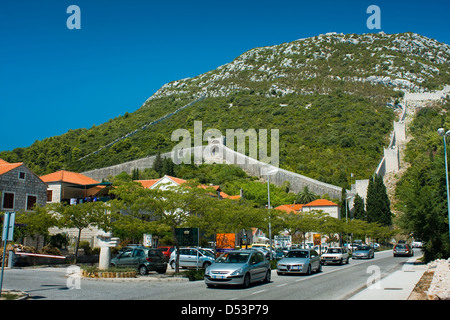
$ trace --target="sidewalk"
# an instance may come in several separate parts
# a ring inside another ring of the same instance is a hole
[[[407,300],[424,273],[427,269],[427,264],[415,264],[416,258],[411,258],[406,262],[401,270],[397,271],[386,277],[374,283],[364,290],[349,298],[349,300]]]

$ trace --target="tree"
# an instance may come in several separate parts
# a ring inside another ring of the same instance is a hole
[[[385,185],[381,176],[376,175],[371,179],[369,180],[369,184],[367,194],[367,202],[366,206],[367,220],[369,222],[377,222],[384,226],[388,226],[392,225],[392,214],[390,208],[390,201],[388,197]]]
[[[164,162],[161,156],[160,152],[159,151],[155,157],[153,164],[152,169],[161,175],[162,173],[163,166],[163,162]]]
[[[317,195],[310,191],[308,187],[309,186],[304,186],[303,190],[297,194],[296,201],[296,203],[302,204],[306,204],[313,201],[317,199]]]
[[[365,220],[367,219],[366,214],[363,198],[357,194],[356,195],[354,201],[354,205],[353,218],[356,219]]]
[[[81,235],[81,231],[91,226],[95,226],[106,231],[110,229],[110,218],[108,212],[107,214],[108,206],[102,202],[86,202],[75,205],[65,205],[61,203],[53,203],[46,205],[46,209],[49,214],[55,214],[57,221],[57,226],[61,228],[74,228],[78,229],[78,234],[75,252],[75,264],[77,261],[78,249]]]
[[[47,211],[45,207],[36,206],[33,211],[24,211],[18,213],[16,219],[16,223],[24,225],[24,226],[20,228],[21,232],[32,237],[36,237],[36,243],[38,243],[39,235],[47,236],[49,234],[48,229],[55,226],[58,223],[55,217],[52,213]],[[36,244],[36,248],[38,247]]]

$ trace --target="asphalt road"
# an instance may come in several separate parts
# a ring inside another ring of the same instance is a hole
[[[20,290],[28,293],[31,299],[60,300],[234,300],[345,300],[367,287],[367,283],[377,276],[384,277],[395,271],[400,270],[409,257],[401,257],[393,258],[391,249],[390,251],[377,252],[374,259],[366,260],[350,260],[349,265],[331,265],[323,266],[322,272],[309,276],[301,275],[290,275],[278,276],[276,272],[272,270],[272,281],[267,284],[256,284],[246,289],[236,288],[207,288],[203,281],[187,282],[156,282],[152,281],[136,282],[120,282],[98,281],[82,279],[77,283],[67,277],[68,268],[40,268],[6,269],[4,273],[3,288]],[[420,250],[415,249],[415,258],[420,256]],[[78,285],[79,286],[71,289],[69,287]]]

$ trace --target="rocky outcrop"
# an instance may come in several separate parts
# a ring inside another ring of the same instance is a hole
[[[450,258],[446,260],[444,259],[439,259],[429,263],[427,268],[430,270],[434,270],[434,274],[433,279],[427,293],[428,300],[450,300]]]

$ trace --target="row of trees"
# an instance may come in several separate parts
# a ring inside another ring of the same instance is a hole
[[[396,222],[405,233],[424,242],[424,257],[427,262],[437,259],[446,259],[450,257],[449,225],[447,203],[444,147],[442,137],[438,135],[436,130],[441,127],[450,128],[450,119],[447,111],[450,106],[449,99],[444,105],[419,109],[410,127],[414,139],[408,143],[405,154],[405,158],[411,165],[405,172],[397,185],[396,192],[397,203],[396,208],[399,212]]]
[[[111,231],[122,239],[142,239],[143,234],[147,233],[158,237],[164,242],[178,245],[175,236],[175,228],[184,227],[198,227],[204,236],[215,238],[216,233],[235,233],[257,227],[267,233],[268,229],[269,214],[267,209],[256,206],[253,202],[246,200],[235,201],[228,199],[218,199],[213,188],[198,188],[198,181],[192,181],[177,187],[162,189],[145,189],[138,183],[118,180],[112,192],[117,198],[108,202],[90,202],[69,206],[58,203],[49,204],[44,207],[37,207],[35,212],[26,212],[18,214],[17,221],[24,226],[21,229],[22,234],[47,234],[50,227],[77,228],[79,241],[82,230],[91,226],[95,226],[106,231]],[[320,211],[301,214],[289,214],[283,211],[270,210],[270,218],[273,234],[286,230],[292,235],[299,234],[304,235],[308,232],[318,232],[328,236],[329,241],[336,242],[342,241],[342,235],[347,233],[359,237],[369,236],[373,238],[384,239],[392,236],[392,230],[377,223],[370,223],[360,220],[340,220],[329,216]],[[78,251],[78,241],[76,246],[76,257]]]

